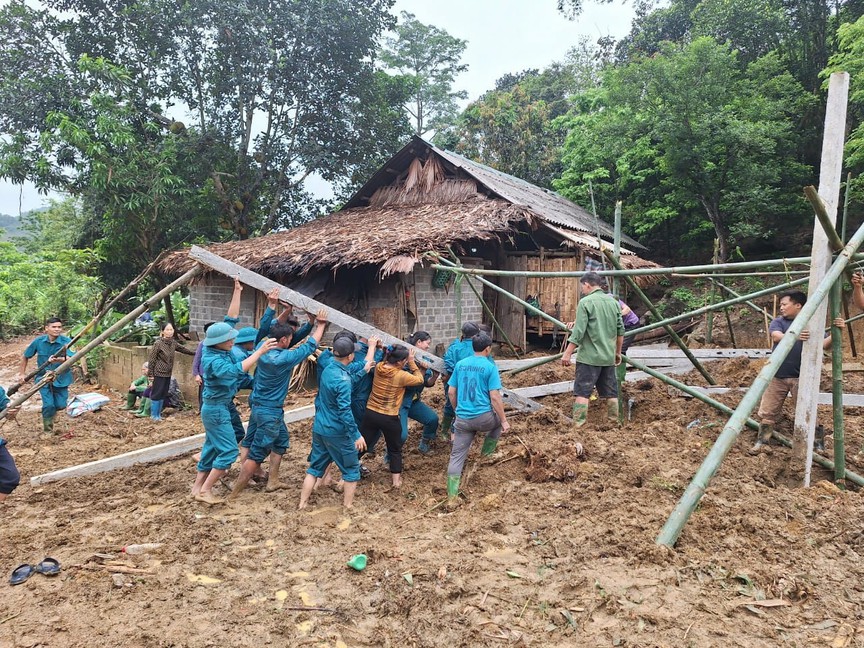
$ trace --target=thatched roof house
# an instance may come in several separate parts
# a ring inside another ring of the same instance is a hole
[[[211,245],[210,251],[252,270],[271,277],[402,337],[418,327],[427,330],[440,342],[457,332],[460,319],[487,319],[481,304],[469,287],[456,286],[424,265],[427,253],[454,251],[467,266],[522,270],[574,270],[583,268],[588,257],[599,256],[598,232],[608,244],[613,238],[612,228],[582,208],[556,194],[434,146],[415,136],[350,199],[343,209],[290,230],[254,239]],[[500,285],[524,298],[537,298],[547,312],[556,312],[563,320],[574,316],[577,297],[576,280],[502,278]],[[526,332],[549,333],[549,326],[525,316],[524,310],[487,288],[483,297],[513,342],[524,345]],[[220,292],[212,289],[205,295],[200,286],[192,289],[192,326],[211,319],[227,306],[227,298],[210,312],[211,302],[220,300]],[[622,262],[627,268],[654,265],[634,253],[643,246],[626,235],[622,239]],[[192,264],[184,252],[172,254],[161,264],[164,271],[180,273]]]

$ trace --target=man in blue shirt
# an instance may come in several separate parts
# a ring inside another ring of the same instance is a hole
[[[449,398],[448,389],[448,382],[457,362],[473,355],[472,338],[481,331],[475,322],[463,322],[461,329],[461,337],[455,340],[448,346],[444,356],[445,371],[442,378],[445,399],[441,423],[440,434],[441,438],[448,438],[451,432],[451,428],[455,414],[453,406]]]
[[[348,337],[340,337],[333,341],[333,360],[322,371],[319,382],[319,390],[315,400],[316,413],[313,423],[312,447],[309,458],[309,466],[302,488],[298,509],[304,509],[312,492],[319,480],[323,478],[330,464],[335,462],[342,475],[343,505],[346,509],[351,507],[360,472],[359,452],[366,451],[366,444],[360,432],[352,412],[352,389],[354,384],[349,367],[354,359],[355,344]],[[370,348],[377,347],[377,339],[369,338]]]
[[[485,432],[485,437],[481,454],[487,456],[493,453],[502,432],[509,430],[510,425],[506,418],[501,394],[502,386],[498,369],[489,359],[492,343],[491,337],[483,332],[472,337],[473,355],[460,361],[456,364],[448,382],[448,394],[456,413],[453,441],[447,475],[447,491],[450,504],[455,504],[458,494],[461,475],[472,443],[477,432]]]
[[[46,321],[44,334],[33,340],[24,352],[18,375],[18,382],[23,382],[26,374],[29,359],[36,356],[37,367],[46,366],[33,378],[38,383],[47,372],[51,372],[63,363],[73,352],[66,347],[72,340],[63,334],[63,324],[59,318],[51,318]],[[56,413],[66,408],[68,397],[68,387],[73,383],[73,374],[67,369],[41,388],[43,428],[44,433],[52,433]]]
[[[8,451],[5,440],[0,437],[0,503],[2,503],[14,490],[20,483],[20,474],[16,466],[13,458]],[[6,410],[10,401],[3,387],[0,387],[0,411]],[[6,413],[6,418],[14,420],[18,411],[17,409],[9,409]]]
[[[241,470],[232,490],[232,499],[239,495],[268,455],[270,471],[265,490],[270,492],[287,487],[278,479],[282,457],[291,443],[284,419],[283,407],[293,369],[314,352],[327,324],[327,312],[321,309],[316,316],[317,328],[305,343],[295,348],[290,348],[294,332],[293,328],[286,324],[275,324],[269,332],[277,341],[277,346],[259,359],[255,375],[254,387],[250,398],[251,414],[246,434],[241,443]]]

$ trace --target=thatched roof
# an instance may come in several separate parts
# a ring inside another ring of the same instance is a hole
[[[314,269],[352,267],[368,264],[382,265],[382,274],[410,271],[427,251],[443,251],[459,242],[501,240],[514,232],[520,223],[536,228],[536,219],[530,211],[503,201],[476,198],[456,203],[388,206],[345,210],[323,217],[289,230],[272,234],[262,238],[211,245],[208,250],[260,274],[304,274]],[[170,256],[161,264],[166,273],[179,274],[193,265],[183,250]]]
[[[416,136],[398,153],[349,201],[344,209],[289,230],[254,239],[211,245],[209,251],[258,273],[268,275],[302,275],[314,270],[377,265],[384,276],[396,272],[409,272],[426,252],[442,252],[473,241],[503,241],[516,235],[517,231],[528,232],[543,229],[563,246],[598,250],[597,229],[611,240],[611,228],[572,203],[557,195],[435,147]],[[168,256],[159,264],[162,271],[179,275],[193,266],[184,250]],[[622,262],[628,267],[645,267],[655,265],[637,257],[628,247],[622,247]],[[625,246],[643,247],[628,237],[623,237]]]

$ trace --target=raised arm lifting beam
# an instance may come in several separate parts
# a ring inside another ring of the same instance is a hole
[[[280,299],[293,305],[313,313],[321,309],[327,309],[329,321],[362,337],[377,337],[385,344],[398,344],[415,350],[416,357],[440,373],[445,373],[445,368],[443,359],[411,345],[400,339],[300,293],[290,289],[269,279],[197,246],[193,246],[188,254],[190,258],[227,276],[236,277],[243,283],[267,293],[278,287]],[[513,408],[523,411],[536,411],[542,407],[538,402],[520,397],[508,389],[501,392],[504,402]]]

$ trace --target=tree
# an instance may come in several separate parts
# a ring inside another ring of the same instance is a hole
[[[165,0],[43,0],[40,10],[15,0],[0,12],[0,106],[4,113],[0,120],[0,176],[19,182],[33,179],[42,190],[64,187],[87,166],[74,188],[101,215],[108,203],[138,209],[127,197],[144,194],[137,188],[120,186],[114,165],[110,176],[99,167],[112,155],[130,173],[137,164],[144,178],[169,170],[170,182],[159,186],[174,196],[207,196],[215,209],[204,209],[213,221],[197,230],[206,235],[221,229],[225,237],[241,238],[302,222],[321,207],[307,192],[304,181],[312,174],[344,187],[358,171],[402,143],[405,120],[377,121],[404,99],[373,66],[378,37],[392,22],[388,0],[290,0],[285,2],[209,0],[179,4]],[[120,75],[122,83],[77,67],[80,60],[106,62],[105,73]],[[98,148],[113,135],[127,138],[122,147]],[[88,131],[96,147],[71,141]],[[99,125],[101,121],[121,129],[109,135]],[[42,138],[50,137],[51,154],[43,155]],[[94,235],[111,236],[110,227]],[[174,216],[188,220],[192,211]],[[49,114],[57,119],[46,127]],[[184,239],[168,238],[169,245]]]
[[[599,182],[608,210],[612,199],[623,199],[635,229],[652,230],[672,218],[692,219],[700,213],[719,241],[721,260],[728,259],[735,243],[747,238],[766,238],[774,232],[773,223],[802,217],[805,211],[797,192],[809,170],[797,161],[795,117],[815,101],[786,70],[774,53],[760,58],[741,70],[735,51],[709,38],[700,38],[685,46],[665,45],[660,53],[605,72],[602,91],[585,99],[569,119],[569,133],[565,151],[565,172],[555,186],[567,196],[578,197],[589,177]],[[694,220],[687,229],[704,232]]]
[[[852,127],[845,149],[845,162],[847,167],[853,174],[853,186],[854,194],[860,201],[864,196],[864,180],[861,176],[864,171],[864,16],[854,22],[842,24],[838,31],[839,44],[837,53],[832,56],[828,67],[822,74],[826,84],[831,73],[844,70],[850,74],[850,91],[847,121]]]
[[[442,29],[419,22],[413,13],[401,12],[401,23],[395,28],[395,36],[385,37],[385,45],[380,52],[380,58],[387,68],[399,73],[409,80],[412,92],[410,101],[404,105],[414,124],[415,134],[422,136],[431,131],[437,131],[452,124],[458,112],[457,100],[467,98],[467,91],[452,91],[456,75],[466,70],[468,65],[459,63],[468,42],[452,36]]]
[[[572,49],[564,63],[555,63],[542,71],[528,70],[516,75],[507,75],[496,82],[496,87],[468,106],[460,116],[447,144],[463,155],[540,186],[550,187],[552,179],[561,172],[560,149],[564,140],[564,131],[554,125],[554,120],[570,110],[570,96],[586,91],[597,84],[600,62],[591,48],[584,41],[579,47]]]

